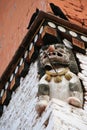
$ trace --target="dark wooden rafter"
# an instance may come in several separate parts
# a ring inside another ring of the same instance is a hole
[[[36,44],[38,46],[42,46],[44,44],[42,40],[42,39],[47,31],[50,35],[51,34],[53,33],[51,32],[49,27],[43,23],[47,23],[48,21],[53,23],[57,25],[59,25],[69,30],[73,30],[72,31],[84,36],[87,37],[87,29],[79,27],[79,26],[72,23],[68,21],[62,19],[58,17],[53,15],[53,14],[42,12],[44,11],[39,11],[38,15],[37,16],[32,24],[29,29],[28,33],[27,33],[19,47],[11,61],[4,72],[3,73],[0,79],[0,90],[4,89],[6,88],[4,88],[7,81],[9,81],[9,90],[11,90],[15,84],[17,76],[21,74],[21,73],[24,68],[24,63],[20,65],[19,65],[21,58],[25,59],[24,58],[24,55],[27,49],[30,45],[31,43],[34,39],[40,29],[42,25],[45,26],[45,27],[43,32],[44,33],[39,36],[37,42],[36,40],[31,50],[30,51],[29,53],[28,51],[28,56],[26,58],[26,62],[30,62],[30,60],[34,52],[34,45]],[[80,45],[76,45],[78,44],[78,40],[77,42],[74,38],[74,40],[71,41],[74,41],[74,46],[80,47],[81,50],[81,47],[82,47],[83,51],[84,50],[86,46],[87,48],[87,42],[84,42],[84,46],[83,43],[81,41]],[[14,75],[13,79],[10,82],[10,77],[13,72],[14,74],[15,69],[19,64],[18,72],[18,73]],[[1,102],[3,101],[4,103],[4,98],[6,98],[6,91],[5,89],[3,96],[4,96],[1,101]],[[66,35],[63,33],[64,36],[62,37],[66,36],[64,37],[68,37],[70,36]],[[51,29],[54,31],[55,33],[55,29]],[[56,32],[55,35],[56,37]],[[82,43],[82,46],[81,45],[81,43]],[[42,41],[42,45],[41,43]]]

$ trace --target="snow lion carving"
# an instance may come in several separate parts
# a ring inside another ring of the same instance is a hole
[[[64,101],[71,105],[76,106],[74,107],[79,107],[81,108],[83,104],[83,92],[82,87],[80,81],[78,77],[75,73],[72,72],[72,69],[70,69],[74,66],[73,62],[71,63],[70,58],[71,54],[70,55],[69,49],[67,49],[64,45],[58,44],[54,44],[56,45],[51,45],[43,47],[40,51],[39,65],[40,71],[39,73],[42,73],[42,75],[40,75],[40,79],[38,85],[38,101],[36,105],[36,111],[40,114],[44,111],[50,99],[51,100],[53,98],[59,99]],[[71,65],[69,64],[73,64]],[[71,68],[69,67],[71,66]]]

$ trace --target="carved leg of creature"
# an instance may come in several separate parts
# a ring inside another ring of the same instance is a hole
[[[41,115],[47,106],[47,105],[49,101],[49,96],[47,95],[43,95],[39,96],[39,99],[36,105],[36,107],[35,107],[38,114],[39,115]]]
[[[68,103],[76,107],[77,107],[81,108],[82,107],[82,103],[81,102],[78,98],[74,97],[69,97],[67,101]]]
[[[83,93],[81,84],[77,76],[75,75],[73,75],[72,78],[69,83],[70,93],[70,97],[67,99],[68,103],[74,106],[81,108],[83,104]]]
[[[41,115],[45,109],[49,101],[49,86],[46,84],[39,84],[38,93],[38,101],[36,105],[36,110],[39,115]]]

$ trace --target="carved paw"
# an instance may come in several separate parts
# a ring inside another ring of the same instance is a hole
[[[74,97],[69,97],[67,101],[68,103],[76,107],[77,107],[81,108],[82,106],[81,102],[78,98]]]
[[[47,106],[48,102],[46,100],[42,100],[38,102],[37,101],[36,107],[35,107],[38,114],[41,115]]]

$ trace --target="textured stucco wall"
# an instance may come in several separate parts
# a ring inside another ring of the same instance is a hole
[[[48,0],[48,2],[53,2],[60,7],[70,21],[75,23],[76,24],[80,25],[78,26],[86,27],[87,29],[87,7],[86,9],[87,5],[87,1],[85,0],[75,0],[77,1],[73,0]]]
[[[78,1],[72,0],[36,0],[9,0],[11,1],[5,0],[0,0],[0,76],[2,75],[3,71],[4,71],[11,60],[17,49],[24,37],[27,32],[27,29],[26,29],[31,16],[37,7],[38,8],[46,12],[50,12],[51,10],[49,6],[49,3],[52,2],[59,6],[63,11],[69,19],[71,21],[81,26],[87,27],[87,1],[85,0],[76,0]]]
[[[0,0],[0,75],[1,75],[9,63],[13,56],[14,56],[15,52],[20,44],[24,37],[27,32],[27,26],[29,22],[31,16],[36,9],[37,8],[41,9],[45,11],[46,11],[46,0],[31,0],[33,1],[29,0],[9,0],[11,1],[5,0]]]

